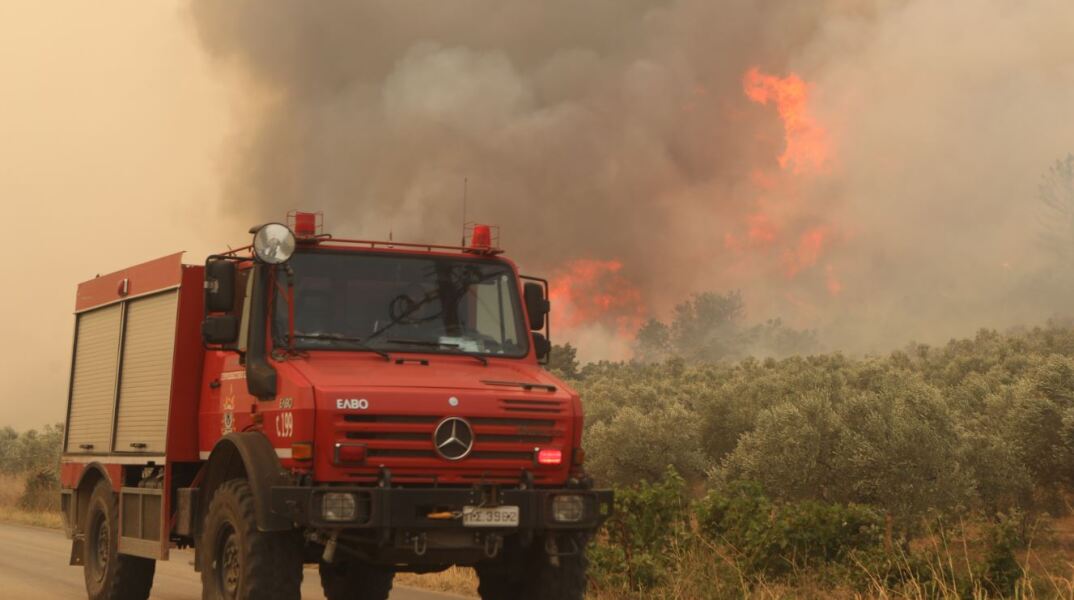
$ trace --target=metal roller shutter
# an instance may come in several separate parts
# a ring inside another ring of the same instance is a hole
[[[130,301],[127,309],[119,394],[115,452],[164,452],[172,373],[174,344],[177,316],[177,290]]]
[[[121,325],[122,307],[117,304],[80,314],[77,318],[77,333],[71,389],[71,400],[67,448],[67,452],[107,452],[110,444]]]

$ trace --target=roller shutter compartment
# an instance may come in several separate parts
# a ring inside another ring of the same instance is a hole
[[[130,301],[127,308],[122,361],[120,372],[115,451],[163,453],[165,449],[167,423],[171,385],[177,314],[178,291],[170,291]]]
[[[70,395],[70,409],[66,452],[108,452],[111,440],[114,402],[122,321],[122,306],[117,304],[79,314],[77,318],[76,339]]]

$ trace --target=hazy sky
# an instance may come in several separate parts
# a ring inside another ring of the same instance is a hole
[[[547,275],[587,306],[573,306],[579,329],[566,332],[561,301],[556,341],[574,340],[585,358],[621,356],[639,319],[668,316],[673,305],[698,292],[741,290],[751,321],[780,316],[796,327],[815,329],[828,348],[880,352],[916,339],[930,342],[1074,313],[1074,220],[1053,222],[1067,254],[1043,247],[1038,184],[1050,165],[1074,149],[1074,4],[1068,0],[815,0],[456,0],[448,3],[254,0],[2,0],[0,6],[0,214],[8,221],[0,312],[8,345],[0,352],[0,423],[24,428],[61,420],[65,409],[76,284],[85,279],[182,249],[197,263],[211,250],[247,241],[246,227],[296,208],[324,209],[331,232],[449,242],[458,238],[461,180],[470,178],[471,217],[503,225],[503,244],[532,274]]]
[[[0,217],[6,222],[2,271],[7,292],[0,296],[5,344],[0,351],[0,424],[24,428],[64,419],[76,282],[181,249],[203,254],[227,241],[244,241],[243,228],[226,226],[227,217],[218,213],[220,158],[231,116],[238,107],[211,72],[179,2],[129,0],[44,2],[37,0],[4,0],[0,5]]]

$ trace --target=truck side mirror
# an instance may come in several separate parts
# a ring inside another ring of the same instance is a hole
[[[546,316],[550,309],[550,303],[545,297],[544,289],[541,284],[533,282],[527,282],[524,286],[524,299],[527,313],[529,318],[531,330],[538,331],[544,328]]]
[[[549,357],[552,347],[550,341],[541,333],[534,332],[532,335],[536,357],[540,363],[545,363]]]
[[[223,345],[234,344],[238,340],[239,323],[236,316],[228,314],[229,315],[213,315],[205,317],[202,326],[202,336],[204,344]]]
[[[204,318],[202,324],[202,339],[205,346],[231,346],[239,340],[239,320],[236,314],[236,284],[238,271],[236,261],[212,255],[206,262],[204,270]]]
[[[232,313],[235,305],[235,288],[237,268],[235,262],[231,260],[215,259],[209,259],[205,267],[205,309],[207,313]]]

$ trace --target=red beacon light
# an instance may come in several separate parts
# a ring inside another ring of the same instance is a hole
[[[485,250],[492,248],[492,242],[491,227],[488,225],[476,224],[473,229],[470,247]]]
[[[288,213],[288,223],[295,235],[299,239],[307,239],[314,238],[322,234],[323,226],[323,212],[305,212],[293,210]]]
[[[503,251],[499,248],[499,227],[494,225],[482,224],[467,222],[464,226],[461,245],[462,249],[466,252],[482,255],[494,255],[499,254]]]

